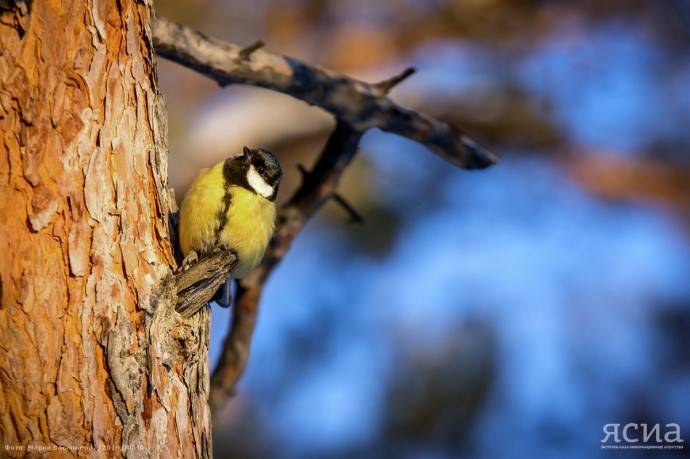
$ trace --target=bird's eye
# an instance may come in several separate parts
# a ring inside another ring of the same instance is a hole
[[[261,175],[263,175],[265,172],[265,168],[263,167],[259,167],[257,170],[257,172]]]

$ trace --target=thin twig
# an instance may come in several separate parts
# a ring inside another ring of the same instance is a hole
[[[239,57],[242,61],[246,61],[255,51],[265,46],[265,43],[261,40],[259,40],[246,47],[242,48],[239,52]]]
[[[334,191],[330,194],[333,201],[343,208],[348,214],[350,218],[350,223],[364,224],[364,219],[344,197],[335,191]],[[303,182],[307,180],[310,173],[302,164],[297,164],[297,168],[301,174]]]
[[[333,192],[332,197],[333,201],[346,211],[350,218],[349,223],[364,224],[364,219],[350,203],[343,197],[339,193]]]
[[[245,48],[206,36],[188,27],[163,17],[158,17],[152,25],[153,41],[158,54],[195,70],[213,79],[223,86],[236,83],[262,87],[284,93],[329,111],[338,119],[345,121],[358,131],[363,132],[371,128],[376,128],[411,139],[427,146],[438,156],[459,167],[470,169],[484,168],[497,163],[498,156],[468,136],[458,128],[421,113],[398,106],[382,93],[380,86],[359,81],[323,68],[307,64],[295,59],[259,50],[253,51],[251,63],[242,57]]]
[[[307,180],[306,179],[309,174],[309,172],[303,164],[298,163],[297,166],[296,166],[301,175],[303,180]]]
[[[372,86],[378,90],[380,95],[385,95],[389,93],[392,88],[396,86],[416,72],[416,69],[413,67],[408,67],[401,73],[390,78],[377,83]]]

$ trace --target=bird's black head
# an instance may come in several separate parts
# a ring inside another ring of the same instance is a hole
[[[283,174],[279,163],[275,156],[269,151],[264,149],[251,149],[244,147],[243,154],[229,158],[224,162],[223,171],[226,186],[241,186],[262,196],[271,201],[275,200]]]

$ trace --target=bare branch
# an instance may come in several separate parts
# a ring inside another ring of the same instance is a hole
[[[196,70],[223,85],[238,83],[262,87],[284,93],[327,110],[337,118],[346,122],[358,131],[363,132],[371,128],[376,128],[414,140],[427,146],[440,157],[457,166],[469,169],[485,168],[496,163],[499,157],[472,139],[459,129],[426,115],[398,106],[384,95],[380,85],[365,83],[317,66],[310,65],[295,59],[254,49],[250,60],[245,60],[243,56],[247,49],[210,37],[169,19],[160,17],[152,24],[154,46],[158,54],[169,59]]]
[[[175,310],[185,318],[189,318],[202,308],[213,296],[218,289],[228,278],[232,270],[238,262],[236,252],[232,250],[221,250],[201,260],[189,268],[174,275],[167,281],[174,284],[174,291],[177,296]]]

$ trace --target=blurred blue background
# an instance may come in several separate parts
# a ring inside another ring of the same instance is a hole
[[[254,2],[200,0],[156,5],[157,12],[240,45],[264,38],[268,49],[374,82],[414,65],[419,72],[392,92],[393,100],[463,127],[499,153],[503,162],[489,170],[470,172],[455,169],[418,144],[376,131],[366,134],[354,164],[346,172],[339,190],[365,218],[364,226],[350,225],[342,209],[329,203],[304,230],[270,280],[264,295],[248,369],[213,433],[216,457],[373,458],[673,457],[690,455],[690,5],[683,1],[430,1],[400,0],[366,1],[263,0]],[[159,74],[170,112],[170,180],[180,200],[195,173],[247,145],[272,149],[289,172],[279,198],[286,201],[300,181],[295,164],[312,164],[334,123],[326,113],[285,96],[254,88],[221,88],[183,68],[161,60]],[[630,424],[679,424],[685,445],[684,450],[601,450],[605,423]],[[230,319],[228,310],[214,307],[211,358],[215,363]]]

